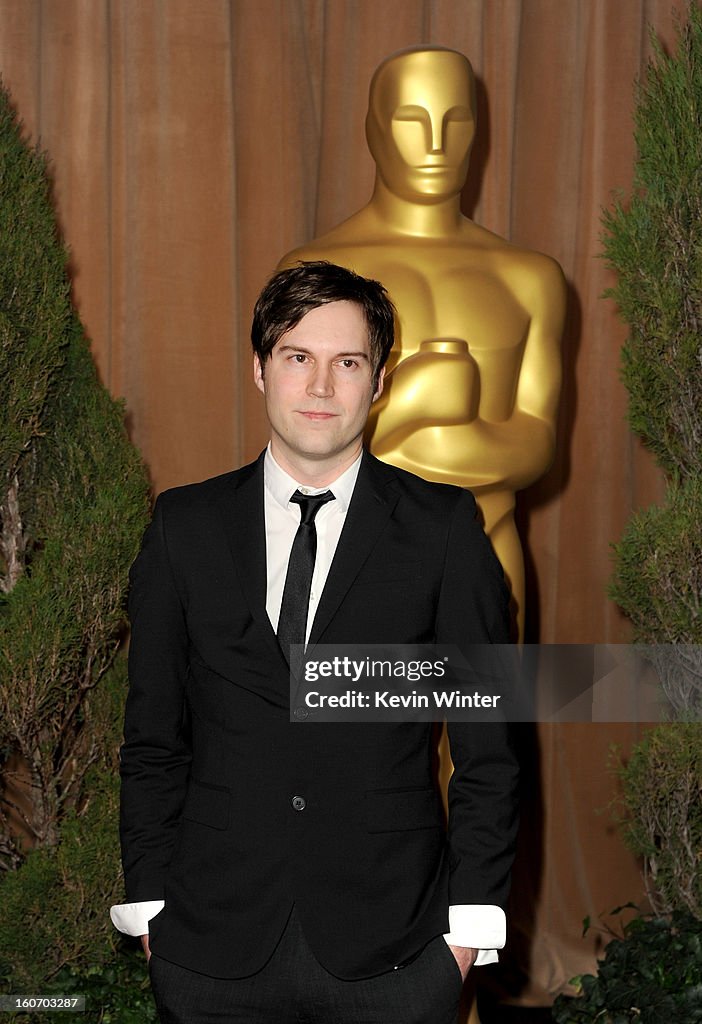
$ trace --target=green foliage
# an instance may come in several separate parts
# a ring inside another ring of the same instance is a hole
[[[60,829],[60,841],[56,846],[36,849],[30,852],[20,868],[7,874],[2,883],[2,933],[0,937],[0,973],[6,974],[8,990],[15,992],[43,991],[46,982],[64,965],[78,963],[82,966],[110,959],[114,952],[112,931],[107,912],[110,896],[118,892],[119,864],[115,832],[117,794],[104,778],[97,778],[90,811],[80,818],[70,813]]]
[[[0,363],[0,587],[0,748],[17,756],[26,768],[30,807],[24,809],[24,820],[36,845],[53,845],[64,809],[81,805],[86,772],[101,760],[101,738],[85,728],[91,693],[114,658],[124,624],[124,599],[127,569],[135,554],[147,517],[147,484],[139,455],[125,436],[122,408],[99,383],[81,327],[70,302],[64,248],[59,240],[49,194],[44,158],[24,141],[7,94],[0,89],[0,321],[6,328]],[[6,855],[5,867],[16,866],[19,858],[9,825],[7,809],[1,806],[0,850]]]
[[[617,565],[611,589],[612,596],[633,622],[635,640],[642,642],[680,643],[687,644],[702,643],[702,476],[694,476],[682,483],[671,483],[665,507],[653,507],[635,514],[628,526],[621,542],[615,546]]]
[[[85,1009],[80,1015],[81,1024],[149,1024],[157,1021],[156,1009],[150,989],[146,962],[140,947],[132,941],[120,939],[110,965],[97,965],[79,970],[73,967],[66,967],[50,982],[43,985],[41,995],[85,996]],[[35,1024],[64,1024],[68,1018],[66,1012],[12,1015],[13,1021]]]
[[[7,92],[0,88],[0,494],[4,494],[8,483],[31,442],[41,433],[41,421],[56,370],[62,365],[68,343],[67,328],[71,313],[68,297],[69,287],[65,272],[65,252],[57,236],[56,223],[51,209],[45,159],[39,152],[24,144]]]
[[[691,2],[688,23],[680,29],[677,54],[667,57],[654,37],[655,60],[650,63],[644,80],[639,86],[634,125],[639,157],[635,169],[635,191],[627,206],[620,199],[605,216],[605,257],[618,276],[618,283],[610,292],[631,332],[623,351],[623,379],[630,393],[629,418],[632,428],[642,437],[668,473],[683,476],[701,471],[702,453],[702,10]]]
[[[81,1024],[119,1024],[146,1024],[157,1021],[156,1009],[150,988],[146,963],[141,947],[123,940],[118,943],[117,954],[110,965],[102,967],[97,966],[81,972],[67,970],[58,976],[50,988],[58,994],[85,995],[86,1014],[81,1014]],[[53,1020],[59,1024],[64,1024],[66,1014],[53,1014]],[[32,1024],[37,1020],[33,1017]]]
[[[623,787],[622,804],[625,840],[632,851],[644,859],[649,898],[655,910],[661,914],[684,909],[702,921],[702,730],[697,723],[671,723],[650,731],[634,749],[627,763],[619,763],[618,771]]]
[[[597,975],[579,978],[580,999],[556,1001],[553,1015],[556,1022],[616,1024],[674,1021],[684,1024],[700,1024],[702,1014],[702,723],[690,721],[702,713],[702,292],[702,7],[690,0],[686,25],[679,26],[677,51],[669,57],[654,37],[654,58],[638,88],[635,130],[638,151],[633,194],[628,204],[620,198],[604,217],[605,255],[619,282],[610,292],[630,330],[623,352],[622,376],[629,392],[629,421],[668,475],[666,505],[636,513],[615,550],[616,565],[610,592],[633,622],[635,640],[646,645],[672,707],[684,720],[653,730],[634,750],[627,766],[621,766],[625,836],[632,850],[643,859],[649,898],[657,912],[672,912],[671,917],[635,920],[626,926],[624,937],[609,944]]]
[[[0,88],[0,976],[5,991],[39,991],[65,971],[92,977],[115,958],[115,938],[106,909],[121,897],[117,834],[117,755],[126,682],[123,657],[115,660],[124,633],[127,573],[148,518],[148,487],[144,468],[123,427],[123,409],[99,383],[83,331],[71,304],[65,257],[51,204],[45,158],[25,141],[7,92]],[[19,827],[30,837],[26,844],[17,837]],[[10,799],[10,781],[21,796]]]
[[[610,291],[631,331],[623,350],[623,378],[629,391],[629,421],[669,476],[665,506],[637,512],[615,550],[615,567],[610,593],[633,622],[635,641],[647,644],[702,644],[702,7],[692,1],[685,26],[679,26],[677,52],[668,57],[653,37],[655,54],[639,87],[635,123],[638,158],[635,170],[635,190],[627,206],[620,199],[604,217],[606,259],[617,274],[618,284]],[[683,658],[661,681],[675,711],[690,717],[702,713],[702,655],[685,681],[682,674]]]
[[[690,914],[678,911],[671,918],[637,917],[623,928],[623,938],[616,938],[606,946],[604,959],[600,961],[597,976],[585,975],[572,980],[579,994],[574,998],[559,996],[553,1005],[552,1016],[556,1024],[661,1024],[666,1021],[677,1024],[699,1024],[702,1019],[702,923]]]
[[[8,992],[44,991],[45,983],[66,966],[83,972],[113,959],[117,934],[113,929],[107,911],[110,905],[123,899],[117,830],[119,783],[114,761],[126,688],[126,660],[121,656],[94,692],[85,720],[102,748],[102,763],[91,770],[86,779],[82,806],[69,809],[61,820],[57,844],[33,849],[17,869],[7,873],[0,884],[0,975]]]
[[[80,1015],[84,1024],[144,1024],[157,1020],[142,948],[114,931],[106,909],[123,898],[123,890],[117,836],[118,776],[114,766],[114,751],[119,736],[126,686],[126,659],[121,656],[95,691],[88,714],[89,727],[101,740],[106,761],[111,761],[114,767],[94,769],[85,784],[86,802],[79,814],[76,808],[67,813],[61,824],[58,845],[33,850],[18,869],[7,874],[0,887],[0,992],[86,996],[86,1011]],[[13,1020],[44,1024],[66,1021],[66,1013],[15,1015]]]
[[[665,506],[637,512],[614,550],[616,563],[609,592],[632,621],[635,641],[646,644],[702,645],[702,8],[694,2],[689,5],[689,21],[679,29],[677,52],[668,57],[654,37],[655,55],[639,88],[634,130],[638,147],[634,192],[627,207],[620,199],[605,217],[605,255],[618,276],[617,286],[610,291],[631,331],[623,351],[623,378],[630,393],[629,423],[653,452],[669,476]],[[657,659],[662,685],[674,711],[688,718],[702,714],[702,652],[694,658],[688,653],[679,658]]]
[[[63,802],[78,800],[83,773],[99,755],[83,727],[81,706],[112,660],[124,622],[124,596],[127,569],[135,554],[146,516],[145,482],[136,451],[125,441],[121,409],[98,384],[84,340],[74,335],[65,363],[56,374],[58,389],[43,418],[44,435],[35,446],[31,458],[32,481],[20,475],[20,492],[26,496],[27,517],[32,532],[27,544],[27,568],[6,599],[0,615],[0,743],[20,751],[31,767],[38,804],[33,825],[38,842],[50,839]]]

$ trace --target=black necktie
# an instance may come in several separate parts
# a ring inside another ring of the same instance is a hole
[[[292,496],[290,500],[300,505],[301,519],[292,545],[285,582],[277,630],[278,637],[286,652],[289,645],[305,643],[309,600],[316,555],[317,537],[314,520],[317,513],[323,504],[334,499],[334,494],[330,491],[312,495],[304,495],[298,490]]]

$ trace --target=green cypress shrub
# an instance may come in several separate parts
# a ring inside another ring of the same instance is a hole
[[[623,784],[622,813],[625,841],[633,851],[644,858],[647,886],[654,910],[663,914],[676,910],[687,912],[702,923],[702,744],[699,723],[678,723],[649,731],[618,771]],[[702,924],[699,930],[702,945]]]
[[[605,219],[607,256],[618,274],[618,285],[612,292],[631,331],[623,357],[623,378],[630,392],[629,423],[654,453],[669,477],[665,504],[636,513],[617,547],[612,594],[634,624],[635,639],[648,646],[673,709],[681,716],[697,719],[702,711],[702,465],[702,10],[692,3],[687,24],[680,30],[677,54],[667,57],[656,43],[656,58],[640,88],[636,117],[636,137],[639,153],[635,179],[636,191],[626,209],[620,202]],[[650,901],[660,914],[680,908],[702,918],[702,726],[694,722],[665,725],[646,737],[621,769],[626,817],[625,837],[632,850],[642,858]],[[660,644],[672,644],[658,654]]]
[[[0,975],[3,991],[41,991],[60,970],[94,968],[114,955],[115,939],[106,909],[121,896],[117,832],[117,760],[125,686],[124,660],[117,653],[124,634],[127,573],[148,518],[148,484],[141,458],[124,433],[123,408],[99,383],[83,330],[71,304],[65,252],[51,204],[46,158],[26,141],[7,92],[0,87]]]
[[[573,979],[578,998],[558,997],[553,1008],[553,1021],[656,1024],[663,1019],[698,1024],[702,1013],[702,642],[702,8],[691,0],[686,23],[678,26],[677,52],[668,56],[652,33],[654,56],[638,89],[634,128],[638,150],[633,193],[628,202],[620,197],[604,216],[606,259],[617,274],[617,284],[610,292],[630,330],[623,352],[622,376],[629,392],[629,421],[667,474],[666,503],[635,513],[615,551],[615,566],[610,593],[632,621],[635,636],[655,665],[675,719],[650,731],[618,770],[623,790],[619,808],[627,844],[643,861],[646,886],[654,914],[636,917],[606,949],[596,974]]]
[[[616,549],[611,594],[633,622],[634,636],[649,651],[674,714],[689,721],[663,725],[646,737],[620,771],[626,820],[625,836],[632,850],[642,858],[649,899],[658,914],[681,910],[702,918],[702,723],[702,400],[702,9],[692,1],[685,25],[679,26],[677,51],[668,57],[654,36],[654,57],[639,88],[634,124],[638,153],[632,197],[626,206],[620,199],[605,217],[605,255],[619,278],[611,292],[630,331],[623,353],[623,379],[630,393],[629,421],[667,474],[666,504],[635,513]]]
[[[621,198],[604,217],[604,254],[617,275],[617,284],[610,292],[630,330],[623,352],[623,379],[629,392],[629,423],[656,457],[669,479],[665,506],[638,512],[615,549],[615,569],[610,593],[633,622],[635,640],[648,644],[702,644],[702,10],[691,2],[687,24],[679,28],[677,52],[668,57],[654,36],[655,57],[639,87],[635,118],[635,134],[638,150],[633,193],[627,205]],[[702,678],[686,706],[677,701],[674,691],[667,693],[678,711],[702,712]]]

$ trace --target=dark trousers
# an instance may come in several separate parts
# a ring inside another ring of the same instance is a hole
[[[151,982],[161,1024],[456,1024],[462,983],[461,973],[451,952],[441,935],[429,943],[417,957],[404,966],[376,977],[353,981],[341,980],[325,971],[309,949],[294,911],[274,954],[263,969],[255,975],[240,979],[218,979],[196,973],[152,955],[150,962]]]

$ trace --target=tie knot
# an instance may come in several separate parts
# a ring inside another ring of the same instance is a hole
[[[318,510],[326,503],[334,499],[334,495],[330,490],[317,494],[306,495],[297,489],[291,497],[289,501],[299,504],[301,512],[301,525],[308,525],[313,523]]]

